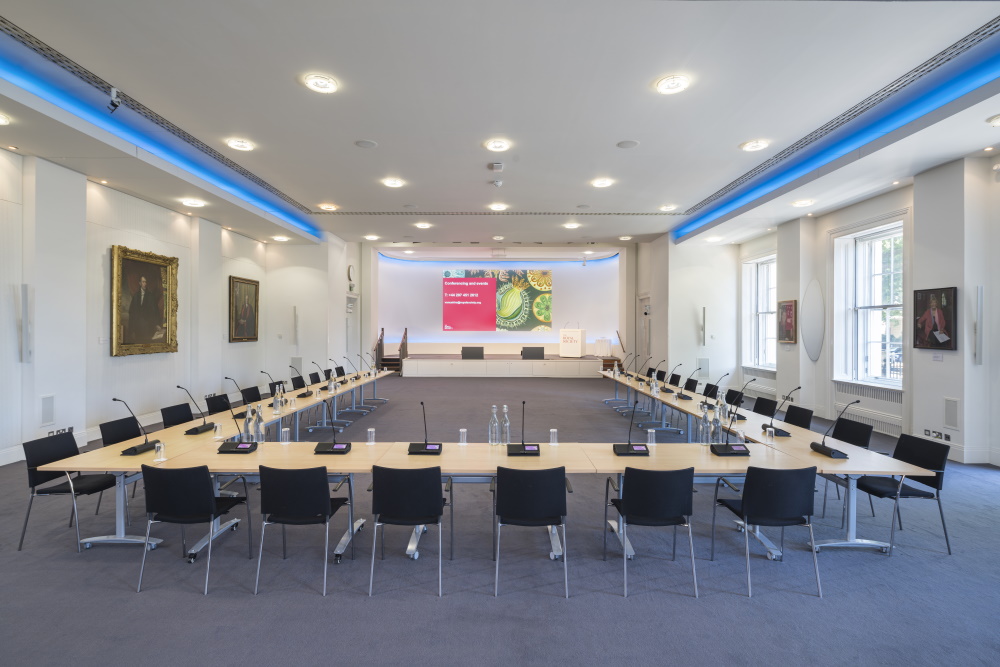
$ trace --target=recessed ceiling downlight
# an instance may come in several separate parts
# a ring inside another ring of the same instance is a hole
[[[272,238],[274,241],[283,242],[290,240],[289,237],[281,236],[273,236]]]
[[[488,205],[488,209],[495,211],[504,211],[508,209],[509,205],[502,203],[496,202]]]
[[[335,211],[339,208],[336,204],[330,203],[323,203],[318,206],[321,210],[328,211]]]
[[[229,138],[226,142],[229,147],[237,150],[246,152],[254,150],[255,144],[249,140],[244,138]]]
[[[410,249],[402,251],[406,254],[414,254],[415,251]]]
[[[614,184],[614,180],[610,178],[603,177],[601,178],[597,178],[591,181],[591,186],[598,188],[603,188],[608,187]]]
[[[796,207],[807,207],[815,204],[815,200],[811,199],[802,199],[791,202],[791,206]]]
[[[655,85],[657,92],[666,95],[675,94],[683,91],[690,86],[690,80],[687,76],[681,75],[669,75],[658,80]]]
[[[677,209],[677,205],[664,205],[659,207],[659,210],[663,212],[668,212],[673,211]]]
[[[11,121],[10,117],[4,114],[0,113],[0,126],[5,126],[10,125]]]
[[[505,237],[500,235],[496,235],[492,237],[492,240],[496,241],[500,241],[504,240]]]
[[[369,241],[375,241],[379,239],[379,236],[375,235],[368,235],[364,236],[364,238]]]
[[[419,222],[415,223],[415,227],[422,229],[427,229],[431,227],[431,223],[421,221],[423,222]]]
[[[386,178],[381,181],[385,186],[393,188],[397,188],[402,187],[405,183],[405,181],[399,178],[389,177],[391,178]]]
[[[486,141],[484,145],[489,151],[500,152],[506,151],[511,147],[511,142],[508,140],[500,138],[494,138]]]
[[[193,198],[187,198],[179,200],[181,204],[188,207],[197,208],[203,207],[207,204],[205,201]]]
[[[767,139],[752,139],[739,145],[740,149],[746,152],[753,152],[765,149],[771,144]]]
[[[563,227],[567,229],[575,229],[580,228],[581,224],[577,222],[568,222],[563,224]]]
[[[620,241],[627,241],[632,240],[632,237],[630,236],[621,236],[619,237],[618,237]]]
[[[984,121],[994,127],[1000,127],[1000,114],[989,117]]]
[[[329,94],[337,91],[339,86],[336,80],[326,75],[318,74],[310,74],[303,77],[303,82],[309,89],[319,93]]]

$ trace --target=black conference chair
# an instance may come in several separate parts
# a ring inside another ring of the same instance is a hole
[[[789,424],[806,429],[810,429],[813,415],[813,411],[809,409],[804,408],[794,405],[789,405],[786,410],[783,421],[787,424]]]
[[[103,446],[107,446],[119,443],[134,438],[142,436],[142,432],[136,418],[131,416],[99,424]]]
[[[718,386],[707,382],[702,393],[704,397],[711,400],[716,400],[718,393]]]
[[[682,377],[678,374],[675,373],[670,375],[669,384],[673,386],[680,386],[681,378]]]
[[[652,378],[654,375],[655,371],[654,367],[648,367],[646,374],[647,379],[648,378]]]
[[[70,496],[72,500],[72,508],[70,524],[76,526],[77,552],[81,552],[77,497],[101,492],[115,487],[116,481],[115,476],[110,474],[96,474],[86,475],[53,471],[39,471],[38,467],[78,455],[79,451],[74,436],[70,433],[62,433],[23,443],[29,488],[29,501],[17,551],[22,549],[27,526],[34,498],[41,496]],[[47,486],[42,485],[60,478],[66,478],[63,482]]]
[[[163,427],[166,428],[193,421],[194,417],[189,403],[185,402],[177,405],[161,408],[161,415]]]
[[[899,499],[916,499],[937,500],[943,530],[949,556],[952,552],[948,535],[940,495],[943,485],[945,468],[951,446],[906,434],[899,437],[891,458],[935,472],[934,476],[911,476],[905,480],[915,482],[931,490],[909,485],[901,478],[870,476],[862,476],[857,483],[858,490],[880,498],[892,498],[894,502],[893,518],[891,525],[888,555],[892,554],[895,529],[897,518],[900,531],[902,527],[901,513],[899,506]]]
[[[263,399],[258,386],[253,386],[241,390],[241,394],[244,406],[245,405],[261,402]]]
[[[696,378],[688,378],[685,382],[684,387],[684,391],[695,393],[697,389],[699,382]]]
[[[275,396],[277,390],[279,386],[283,386],[285,382],[281,381],[276,382],[269,382],[268,387],[269,387],[269,391],[272,397]]]
[[[568,587],[567,553],[565,520],[566,514],[566,492],[572,490],[565,473],[565,467],[537,470],[523,470],[497,467],[494,516],[496,540],[495,589],[494,596],[498,594],[500,540],[500,528],[506,525],[534,527],[562,526],[562,539],[565,597],[569,598]]]
[[[216,497],[213,482],[207,466],[170,469],[142,465],[142,474],[145,484],[145,493],[147,520],[144,547],[137,592],[141,591],[145,560],[148,552],[150,532],[153,523],[173,523],[181,525],[183,554],[188,554],[183,527],[189,524],[209,523],[208,548],[204,592],[207,596],[212,552],[214,521],[241,503],[247,505],[247,528],[249,547],[248,558],[252,558],[252,530],[246,483],[244,479],[244,496]]]
[[[738,408],[742,405],[744,398],[740,391],[733,389],[728,389],[726,392],[725,399],[726,403],[733,407]],[[739,404],[735,403],[739,400]]]
[[[658,382],[662,383],[666,381],[666,371],[664,370],[660,370],[656,371],[656,378]]]
[[[309,382],[312,386],[321,382],[321,377],[319,372],[311,372],[309,375]]]
[[[385,552],[385,525],[419,526],[424,525],[438,525],[438,597],[442,596],[442,540],[444,500],[441,493],[441,470],[439,466],[417,469],[397,469],[373,466],[372,473],[372,483],[373,543],[369,592],[372,597],[376,546],[379,526],[382,526],[382,560]]]
[[[304,389],[306,387],[305,382],[302,376],[296,376],[291,378],[292,386],[294,390]]]
[[[673,526],[672,560],[676,560],[677,525],[688,529],[690,555],[695,598],[698,597],[697,578],[695,566],[692,531],[689,519],[693,512],[692,502],[694,467],[680,470],[654,471],[625,467],[621,498],[609,498],[611,486],[619,490],[614,478],[608,476],[606,484],[604,525],[607,526],[607,508],[612,505],[621,516],[622,542],[627,541],[627,526],[632,525],[658,527]],[[624,597],[628,597],[627,565],[628,561],[627,552],[623,547]],[[604,560],[607,560],[607,530],[604,530]]]
[[[864,423],[840,417],[835,424],[832,432],[831,437],[865,449],[870,448],[870,441],[873,430],[872,426]],[[837,496],[840,500],[840,487],[843,483],[841,477],[834,475],[821,475],[826,481],[824,485],[824,500],[821,518],[825,518],[828,488],[830,481],[834,481]],[[870,498],[870,505],[873,517],[875,516],[874,507]],[[846,503],[844,510],[846,514]]]
[[[762,415],[766,417],[770,417],[774,416],[777,407],[777,403],[775,400],[763,397],[755,398],[752,410],[754,413]]]
[[[231,405],[227,395],[225,394],[216,394],[216,395],[206,397],[206,404],[209,414],[216,414],[222,412],[227,412],[231,410]]]
[[[325,380],[329,381],[331,379],[332,375],[332,369],[327,368],[329,369],[324,369],[324,374]]]
[[[346,373],[344,367],[339,366],[335,366],[335,377],[338,378],[342,378],[346,376]]]
[[[282,528],[282,558],[287,558],[286,526],[291,525],[312,525],[323,524],[325,528],[323,594],[326,595],[329,551],[329,527],[332,516],[349,501],[345,497],[330,497],[328,472],[325,467],[302,469],[279,469],[260,466],[261,537],[254,594],[258,594],[260,570],[263,553],[265,527],[270,524],[280,524]]]
[[[750,568],[749,526],[766,526],[781,527],[781,551],[784,558],[784,527],[789,526],[804,526],[809,528],[810,536],[809,546],[813,556],[818,596],[822,598],[821,584],[811,518],[813,508],[816,467],[783,470],[762,468],[751,466],[747,470],[741,498],[718,498],[719,487],[724,481],[721,477],[716,484],[712,523],[712,537],[711,560],[714,560],[716,511],[719,506],[723,506],[741,519],[744,525],[748,596],[752,596]]]

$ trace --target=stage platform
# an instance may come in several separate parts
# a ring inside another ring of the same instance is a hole
[[[413,354],[403,360],[403,377],[586,377],[593,378],[597,377],[602,367],[602,358],[594,356],[586,356],[578,358],[564,358],[557,355],[546,355],[542,360],[522,360],[519,354],[486,354],[484,359],[462,359],[460,354]]]

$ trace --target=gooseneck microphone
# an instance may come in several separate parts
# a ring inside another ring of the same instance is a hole
[[[642,366],[647,366],[647,370],[648,368],[647,364],[652,360],[653,356],[650,356],[640,365],[636,368],[636,374],[639,375],[641,374],[641,370]],[[649,378],[652,376],[648,375],[645,377]]]
[[[666,362],[666,359],[664,359],[657,363],[653,370],[653,375],[655,376],[657,369],[658,371],[659,366]]]
[[[134,414],[134,413],[124,400],[118,398],[114,398],[111,400],[118,402],[122,402],[135,421],[144,437],[144,442],[142,451],[148,451],[154,447],[154,446],[161,441],[157,439],[150,441],[144,428]]]
[[[730,404],[733,408],[733,412],[738,421],[743,421],[747,418],[737,414],[738,409],[742,404],[745,390],[749,385],[757,380],[757,378],[752,378],[744,384],[744,385],[734,398],[734,399]]]
[[[521,445],[524,446],[525,444],[525,411],[526,401],[522,400],[522,422]]]
[[[426,410],[425,405],[423,401],[420,402],[422,409],[423,417],[423,421],[425,436],[424,445],[428,444],[428,434],[426,414]]]
[[[198,411],[201,415],[203,420],[203,424],[198,426],[193,427],[185,431],[185,435],[193,435],[203,433],[213,429],[214,427],[214,422],[211,423],[207,422],[205,414],[198,405],[188,389],[178,385],[176,387],[185,391]]]
[[[622,373],[626,373],[627,363],[628,365],[628,359],[634,354],[630,352],[631,353],[626,353],[620,364]]]
[[[345,356],[343,358],[348,361],[349,364],[354,368],[356,375],[360,376],[360,372],[350,359],[349,357]]]
[[[626,447],[631,447],[631,437],[632,427],[634,422],[634,418],[636,410],[639,401],[637,398],[634,403],[628,431],[628,435]]]
[[[369,367],[373,369],[377,374],[378,370],[378,362],[376,358],[372,353],[365,351],[365,354],[371,359],[371,363],[369,363]]]
[[[224,379],[232,381],[236,387],[238,391],[242,396],[242,390],[236,382],[234,378],[226,376]]]
[[[289,365],[289,368],[295,371],[297,377],[302,377],[302,373],[292,365]]]
[[[839,450],[826,445],[825,440],[827,436],[833,429],[839,420],[852,405],[860,403],[860,398],[845,406],[838,416],[828,428],[823,437],[821,442],[812,442],[810,446],[812,450],[831,458],[844,459],[848,458],[847,454]]]
[[[717,401],[720,398],[719,393],[721,390],[721,381],[731,373],[727,372],[717,380],[715,384],[716,388],[716,395],[715,397]]]
[[[801,385],[787,393],[783,400],[772,415],[769,424],[761,424],[762,431],[766,431],[767,428],[774,428],[775,436],[790,437],[791,434],[786,430],[779,428],[775,428],[773,424],[775,415],[776,415],[790,398],[793,393],[801,389]]]
[[[856,399],[856,400],[846,405],[843,409],[839,414],[836,420],[829,426],[822,439],[821,443],[817,443],[824,446],[825,446],[825,439],[833,429],[838,421],[846,412],[852,405],[860,403],[861,401],[860,399]]]
[[[325,373],[324,370],[317,362],[313,361],[312,363],[317,367],[320,372],[320,376],[321,380],[325,377]]]
[[[306,391],[296,395],[299,398],[306,398],[312,395],[314,393],[306,387]],[[293,370],[296,374],[296,376],[302,378],[302,373],[292,365],[289,365],[289,368]]]
[[[358,354],[359,359],[362,363],[362,368],[361,366],[362,370],[366,364],[370,370],[371,369],[371,365],[366,363],[367,362],[362,355],[363,354]]]
[[[275,384],[274,383],[273,377],[270,374],[263,370],[259,371],[263,374],[267,375],[271,384]]]
[[[681,388],[681,392],[678,394],[678,398],[685,400],[693,400],[693,397],[685,395],[684,392],[685,391],[684,386],[686,386],[688,380],[692,379],[693,375],[701,369],[701,367],[698,367],[691,373]]]
[[[680,367],[683,363],[679,363],[668,373],[665,379],[664,386],[661,391],[665,393],[675,393],[672,389],[667,388],[666,385],[670,383],[670,379],[676,369]]]

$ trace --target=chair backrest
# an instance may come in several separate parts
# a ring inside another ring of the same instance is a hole
[[[262,514],[301,518],[327,517],[331,516],[331,508],[328,473],[324,466],[304,469],[278,469],[260,465],[260,504]]]
[[[566,515],[565,467],[537,470],[523,470],[497,467],[496,501],[496,515],[527,520]]]
[[[870,445],[870,439],[874,428],[870,425],[844,418],[839,418],[836,423],[831,434],[833,438],[867,449]]]
[[[743,398],[740,391],[733,389],[728,389],[726,393],[725,398],[726,403],[732,406],[739,407],[739,405],[735,405],[735,403],[738,399],[740,404],[742,404]]]
[[[274,396],[279,386],[284,384],[282,380],[277,382],[269,382],[269,389],[271,396]]]
[[[793,405],[787,406],[783,422],[803,428],[810,429],[813,414],[812,410]]]
[[[416,469],[400,469],[372,466],[372,514],[383,515],[404,519],[443,515],[443,498],[441,484],[441,470],[439,466]]]
[[[938,490],[943,489],[944,472],[951,446],[907,434],[899,435],[892,457],[903,462],[937,472],[934,476],[908,476],[908,479],[921,483]]]
[[[171,469],[142,465],[142,472],[145,495],[146,512],[152,514],[161,514],[179,517],[192,517],[211,516],[215,511],[215,500],[213,483],[207,466]]]
[[[115,444],[134,438],[142,436],[142,432],[136,419],[131,416],[99,424],[103,446]]]
[[[657,371],[656,372],[656,377],[657,381],[661,383],[665,381],[666,379],[666,371],[664,370],[659,370]]]
[[[675,373],[670,375],[669,384],[675,386],[679,386],[680,384],[681,378],[679,374]]]
[[[317,384],[321,382],[321,377],[319,372],[311,372],[309,375],[309,380],[310,384]]]
[[[655,371],[654,367],[648,367],[646,374],[647,379],[648,378],[652,378],[655,372]]]
[[[244,405],[259,402],[263,399],[258,386],[253,386],[241,390],[241,393]]]
[[[710,383],[707,383],[704,388],[703,392],[702,392],[705,397],[711,399],[716,399],[718,392],[718,386]]]
[[[693,512],[693,502],[692,498],[694,471],[693,467],[680,470],[647,470],[625,467],[622,506],[626,519],[630,516],[638,516],[653,519],[663,519],[681,516],[690,516]]]
[[[774,415],[777,407],[777,403],[775,400],[763,397],[755,398],[752,410],[755,413],[765,416],[770,417]]]
[[[327,381],[331,379],[332,375],[332,369],[324,369],[324,376]]]
[[[812,516],[815,490],[816,467],[797,469],[772,469],[750,466],[747,470],[743,491],[742,503],[743,515],[751,525],[758,521],[792,519]]]
[[[696,378],[688,378],[685,382],[684,386],[684,390],[691,392],[696,392],[699,382]]]
[[[293,389],[304,389],[306,385],[304,380],[302,376],[298,376],[291,378],[291,380]]]
[[[206,404],[209,414],[215,414],[221,412],[229,411],[231,408],[230,402],[227,395],[223,393],[224,394],[217,394],[206,398]]]
[[[33,488],[57,478],[64,478],[66,473],[59,471],[37,471],[39,466],[58,461],[79,454],[79,450],[74,437],[71,433],[66,432],[22,443],[27,467],[29,487]]]
[[[341,377],[345,377],[346,373],[344,367],[340,366],[336,366],[334,370],[335,370],[335,377],[339,378]]]
[[[177,405],[161,408],[161,416],[164,428],[186,423],[194,419],[192,411],[189,403],[185,402]]]

